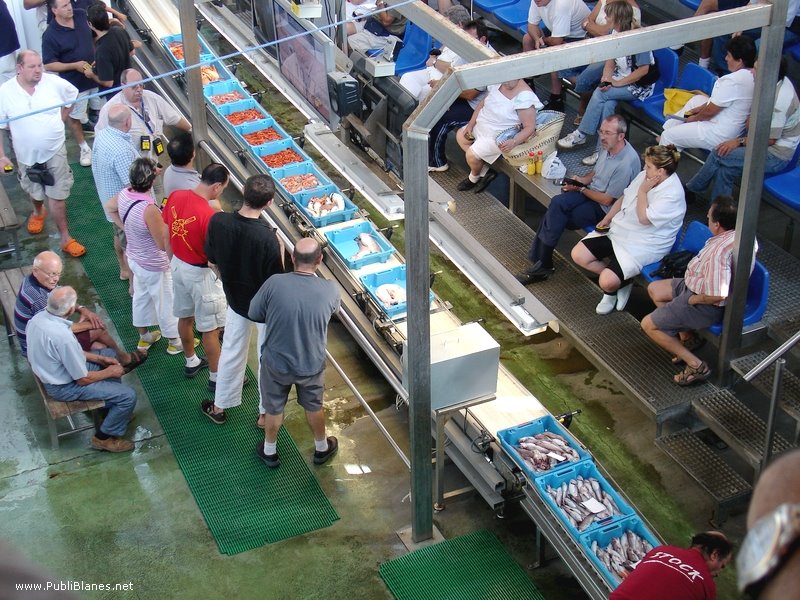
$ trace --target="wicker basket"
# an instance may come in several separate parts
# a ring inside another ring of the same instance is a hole
[[[546,121],[543,125],[537,125],[536,134],[525,142],[515,147],[511,152],[502,155],[512,166],[518,167],[526,164],[530,152],[538,153],[540,150],[545,158],[556,149],[556,143],[565,119],[565,114],[557,111],[542,110],[537,115],[537,124]]]

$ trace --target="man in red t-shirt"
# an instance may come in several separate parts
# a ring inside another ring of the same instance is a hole
[[[162,211],[163,219],[167,225],[171,251],[171,269],[174,293],[173,311],[178,320],[178,329],[186,362],[184,372],[186,377],[192,378],[205,367],[209,367],[209,381],[216,381],[218,363],[220,354],[219,329],[224,327],[227,304],[221,282],[209,266],[204,248],[208,224],[215,211],[208,203],[220,197],[229,182],[229,172],[222,164],[212,163],[203,170],[200,184],[193,190],[179,190],[172,193]],[[194,351],[193,327],[194,323],[201,334],[206,357],[198,358]]]
[[[716,587],[713,580],[731,560],[733,546],[722,533],[713,531],[696,534],[692,539],[690,549],[685,549],[666,545],[657,547],[647,553],[637,566],[610,595],[609,600],[716,600]]]

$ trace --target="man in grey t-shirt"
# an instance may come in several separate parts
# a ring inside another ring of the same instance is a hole
[[[315,440],[314,464],[322,465],[339,449],[336,436],[326,436],[324,414],[322,409],[326,339],[328,322],[339,306],[339,289],[333,282],[317,277],[315,273],[322,260],[322,253],[318,242],[312,238],[303,238],[296,243],[292,256],[294,272],[272,275],[262,286],[251,301],[248,314],[249,320],[266,324],[266,335],[262,346],[260,380],[262,407],[266,410],[265,441],[257,445],[256,452],[261,460],[271,469],[281,465],[277,450],[277,437],[291,386],[295,384],[298,402],[305,410],[307,419]]]
[[[194,169],[193,162],[195,151],[192,134],[184,132],[179,132],[167,143],[167,151],[172,164],[164,171],[163,182],[165,198],[168,198],[171,193],[178,190],[192,190],[200,183],[200,174]],[[157,199],[160,203],[162,199]]]
[[[599,133],[601,151],[594,170],[586,175],[572,177],[582,185],[563,184],[561,194],[553,197],[547,210],[541,221],[528,257],[532,265],[528,270],[515,276],[524,285],[546,279],[554,272],[552,255],[564,229],[581,229],[597,224],[606,214],[610,207],[641,170],[641,161],[636,151],[625,139],[627,124],[620,115],[611,115],[601,123]]]

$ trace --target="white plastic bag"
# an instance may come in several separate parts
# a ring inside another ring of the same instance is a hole
[[[558,156],[555,150],[544,159],[542,170],[542,176],[547,179],[556,180],[562,180],[566,175],[567,170],[565,166]]]

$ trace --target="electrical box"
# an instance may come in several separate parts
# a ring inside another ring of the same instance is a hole
[[[449,331],[431,335],[431,409],[435,410],[449,407],[471,400],[496,393],[499,367],[500,345],[477,323],[470,323]],[[403,384],[408,390],[407,340],[403,349]]]
[[[361,111],[360,85],[358,81],[347,73],[337,72],[330,72],[327,76],[331,108],[338,116],[343,117],[353,113],[360,117]]]
[[[314,19],[322,17],[322,4],[318,2],[308,1],[304,2],[298,1],[291,1],[291,10],[298,17],[306,19]]]

